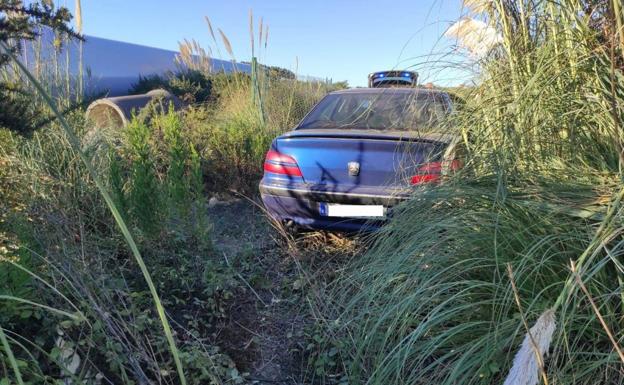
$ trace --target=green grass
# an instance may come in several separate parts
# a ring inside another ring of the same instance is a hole
[[[438,383],[497,383],[502,381],[524,332],[505,269],[509,262],[516,276],[524,311],[532,321],[555,304],[569,276],[569,260],[575,260],[589,247],[594,227],[585,220],[555,212],[542,204],[531,204],[524,190],[506,191],[503,199],[492,186],[497,182],[490,178],[460,185],[451,185],[421,192],[418,199],[403,207],[394,221],[382,231],[376,244],[366,255],[354,262],[338,280],[329,310],[341,309],[330,331],[346,334],[345,359],[351,365],[346,368],[353,382],[385,383],[389,379],[398,383],[425,383],[432,380]],[[553,345],[555,349],[547,363],[558,362],[558,366],[550,366],[552,378],[561,381],[587,369],[587,380],[616,378],[618,373],[607,370],[609,366],[617,367],[618,358],[614,355],[599,356],[598,352],[609,346],[591,311],[577,294],[565,299],[557,322],[561,327]],[[620,296],[605,282],[613,282],[617,274],[609,268],[609,256],[594,255],[586,266],[598,266],[588,282],[596,292],[605,293],[600,300],[610,325],[617,325]],[[574,194],[592,190],[588,185],[563,186],[549,185],[544,187],[549,193]],[[590,356],[595,348],[594,360],[579,358],[581,351]],[[617,255],[623,251],[617,243],[611,253]],[[600,366],[603,377],[590,370]],[[576,340],[566,341],[572,334]],[[556,202],[557,194],[550,196]],[[555,203],[548,200],[539,203]]]
[[[90,159],[81,151],[81,144],[76,134],[61,114],[56,104],[39,83],[30,73],[26,67],[13,56],[5,45],[2,45],[3,50],[10,55],[24,73],[30,80],[56,116],[64,130],[73,149],[78,155],[84,164],[90,176],[100,192],[116,222],[136,262],[139,266],[142,274],[147,284],[156,308],[166,336],[170,351],[174,359],[176,368],[181,384],[186,385],[186,380],[176,344],[173,338],[170,326],[159,296],[146,265],[134,239],[117,207],[92,164]]]

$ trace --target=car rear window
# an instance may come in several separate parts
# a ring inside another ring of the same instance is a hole
[[[396,90],[388,89],[383,92],[341,93],[327,95],[299,125],[298,129],[341,128],[410,131],[434,127],[440,124],[449,111],[446,102],[439,96],[429,92],[401,92]]]

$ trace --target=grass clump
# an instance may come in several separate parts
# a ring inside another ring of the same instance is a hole
[[[0,261],[0,274],[11,278],[3,282],[0,294],[33,301],[63,311],[80,311],[84,321],[77,322],[26,303],[3,300],[3,313],[0,320],[20,367],[24,381],[35,383],[72,378],[79,382],[94,382],[96,376],[112,382],[159,381],[176,383],[175,368],[152,301],[150,291],[138,266],[130,262],[130,256],[92,181],[59,127],[52,126],[37,132],[29,140],[2,131],[8,140],[3,148],[3,162],[11,166],[3,171],[2,178],[17,188],[1,191],[8,198],[2,202],[2,247],[6,244],[8,261]],[[126,208],[124,216],[137,238],[144,258],[171,323],[188,383],[239,381],[240,375],[230,357],[220,351],[213,336],[225,314],[224,304],[239,285],[231,276],[221,257],[213,252],[208,218],[203,206],[203,181],[198,176],[200,159],[187,141],[177,142],[170,137],[181,127],[177,115],[165,114],[148,121],[134,121],[136,133],[111,139],[110,147],[89,150],[99,174],[106,176],[115,201]],[[78,369],[66,370],[74,354],[81,360]],[[187,187],[182,199],[173,193],[176,183]],[[154,144],[166,128],[170,141]],[[2,370],[0,377],[14,380],[14,374]],[[42,280],[35,279],[21,269],[28,269]],[[146,146],[136,146],[136,139],[145,140]],[[148,203],[156,212],[147,213]],[[137,195],[153,200],[135,199]],[[139,195],[133,191],[143,187]]]
[[[353,382],[384,383],[389,378],[407,383],[502,383],[525,332],[506,271],[508,263],[513,269],[524,313],[531,322],[555,304],[569,276],[569,260],[578,258],[589,245],[595,228],[592,222],[571,216],[564,211],[553,210],[549,203],[557,206],[559,194],[579,196],[584,191],[590,198],[594,187],[590,185],[544,184],[540,190],[513,189],[504,192],[503,199],[492,186],[497,182],[490,177],[457,186],[451,185],[421,192],[418,198],[399,210],[395,220],[382,230],[377,243],[342,276],[332,304],[342,309],[332,326],[334,332],[348,330],[344,359],[350,364],[346,369]],[[581,372],[593,373],[587,377],[588,383],[607,383],[618,376],[618,356],[601,354],[610,344],[579,294],[569,297],[557,317],[559,328],[552,345],[556,348],[547,361],[550,377],[563,382]],[[617,282],[617,273],[612,269],[608,255],[596,255],[589,283],[594,292],[605,293],[601,298],[604,314],[610,325],[617,325],[621,296],[604,282]],[[621,254],[621,245],[615,242],[609,252]],[[537,203],[530,198],[538,194],[545,199]]]

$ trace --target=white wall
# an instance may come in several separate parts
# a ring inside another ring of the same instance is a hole
[[[107,92],[109,96],[124,95],[140,77],[155,74],[161,74],[178,69],[175,59],[177,52],[173,51],[106,39],[92,36],[85,36],[83,52],[83,59],[85,71],[85,86],[87,92]],[[52,43],[54,37],[51,31],[45,29],[41,35],[41,50],[34,49],[38,42],[25,42],[25,47],[22,59],[28,62],[30,68],[32,69],[35,62],[35,52],[41,52],[41,58],[38,62],[44,62],[48,72],[52,71],[53,50]],[[57,59],[62,67],[66,62],[66,49],[69,49],[70,73],[73,77],[78,75],[78,43],[74,41],[59,54]],[[221,71],[230,72],[235,69],[242,72],[250,72],[250,64],[233,63],[225,60],[212,59],[212,67],[214,72]],[[65,72],[64,67],[60,72]]]

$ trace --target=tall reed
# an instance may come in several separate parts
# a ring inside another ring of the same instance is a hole
[[[83,61],[84,51],[84,43],[82,40],[78,42],[78,62],[77,95],[76,95],[78,103],[82,100],[84,91],[84,65]],[[83,32],[82,11],[81,0],[75,0],[75,20],[77,33],[82,36]]]

